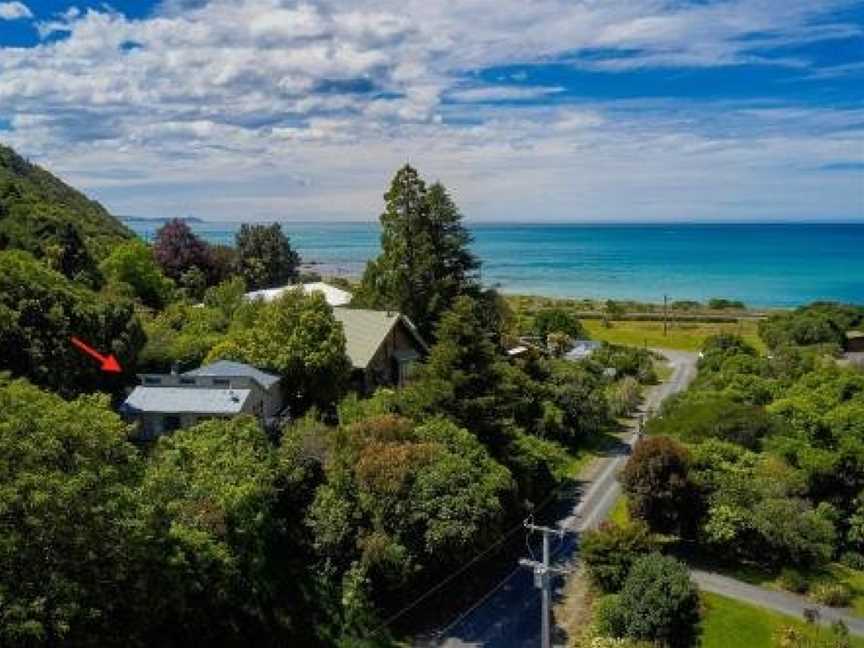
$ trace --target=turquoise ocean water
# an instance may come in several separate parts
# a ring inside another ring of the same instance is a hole
[[[504,292],[566,297],[608,298],[660,302],[666,293],[674,300],[687,299],[706,300],[712,297],[739,299],[752,306],[792,306],[820,299],[864,304],[864,223],[828,224],[470,224],[474,251],[483,261],[482,279],[486,285],[496,285]],[[366,260],[378,254],[378,223],[287,223],[281,224],[304,260],[318,262],[324,274],[360,275]],[[194,230],[211,243],[231,243],[239,224],[223,222],[189,223]],[[150,239],[161,223],[137,220],[126,223],[144,238]]]

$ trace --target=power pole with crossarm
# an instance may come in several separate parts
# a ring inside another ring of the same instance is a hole
[[[543,533],[543,563],[527,559],[520,559],[518,564],[533,569],[535,587],[541,590],[542,601],[541,614],[541,648],[551,648],[551,618],[550,614],[551,602],[551,573],[563,573],[567,571],[550,567],[550,552],[549,539],[552,534],[562,538],[564,534],[564,529],[554,529],[542,526],[537,526],[527,520],[523,525],[532,532],[536,531]]]

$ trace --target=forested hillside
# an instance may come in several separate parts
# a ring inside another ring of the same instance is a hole
[[[39,257],[56,256],[67,240],[78,235],[85,243],[90,254],[97,259],[104,257],[112,244],[130,238],[134,235],[102,206],[71,187],[44,169],[27,161],[10,148],[0,144],[0,249],[14,248],[26,250]],[[76,231],[70,232],[70,226]]]

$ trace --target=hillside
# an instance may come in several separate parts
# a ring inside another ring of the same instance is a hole
[[[104,256],[112,244],[135,235],[102,206],[66,184],[44,169],[27,161],[10,148],[0,144],[0,249],[14,248],[26,250],[40,257],[50,253],[49,247],[58,243],[68,225],[73,225],[86,243],[91,254],[98,259]]]

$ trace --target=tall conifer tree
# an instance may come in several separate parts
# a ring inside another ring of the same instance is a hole
[[[382,230],[381,240],[382,254],[367,265],[356,301],[360,305],[376,308],[390,308],[398,310],[411,318],[425,337],[430,338],[441,315],[450,308],[457,297],[463,294],[477,295],[479,290],[476,278],[479,263],[467,248],[472,239],[461,222],[462,216],[443,185],[438,182],[427,188],[416,169],[406,164],[396,174],[385,197],[385,210],[380,219]]]

